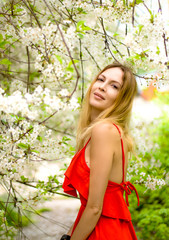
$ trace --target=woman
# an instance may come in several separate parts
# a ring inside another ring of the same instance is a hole
[[[128,161],[128,153],[133,151],[133,147],[132,140],[129,135],[128,130],[129,123],[132,107],[133,100],[137,92],[137,87],[136,80],[131,70],[128,67],[116,62],[107,66],[99,73],[91,84],[84,99],[81,111],[77,133],[77,152],[73,158],[65,174],[65,179],[63,185],[64,192],[70,195],[77,197],[76,189],[80,196],[81,206],[75,221],[68,233],[63,235],[61,239],[82,240],[86,239],[93,240],[105,240],[109,239],[116,240],[136,240],[137,238],[131,220],[131,216],[127,206],[129,205],[128,200],[128,195],[134,190],[137,196],[139,206],[139,198],[136,189],[130,182],[126,182],[126,178]],[[126,200],[123,197],[124,191]]]

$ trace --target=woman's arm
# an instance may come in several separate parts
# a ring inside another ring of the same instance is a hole
[[[71,235],[74,225],[74,223],[73,223],[68,232],[67,235]]]
[[[82,240],[86,239],[93,230],[97,223],[100,217],[101,213],[96,207],[96,209],[92,208],[86,207],[76,228],[72,235],[71,240]]]
[[[111,171],[115,150],[117,149],[120,142],[119,134],[113,124],[109,123],[98,123],[92,130],[91,136],[90,159],[90,173],[89,192],[87,204],[85,209],[72,235],[71,240],[84,240],[88,237],[95,227],[101,215],[103,204],[104,197],[106,189],[108,184],[109,176]]]

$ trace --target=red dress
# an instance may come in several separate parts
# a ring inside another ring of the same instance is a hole
[[[128,181],[124,183],[124,172],[125,158],[123,145],[123,141],[121,137],[121,133],[118,127],[114,124],[120,134],[122,150],[122,163],[123,179],[121,184],[116,183],[109,180],[106,190],[103,203],[103,207],[101,215],[95,227],[87,239],[90,240],[105,240],[109,239],[116,240],[137,240],[137,238],[131,220],[131,216],[128,207],[129,206],[128,199],[128,195],[134,190],[137,196],[138,200],[138,207],[139,205],[139,197],[137,191],[133,185]],[[87,203],[89,190],[89,185],[90,169],[86,163],[85,158],[85,149],[90,139],[89,139],[83,148],[78,152],[74,156],[68,168],[64,174],[65,178],[63,184],[64,192],[70,195],[77,197],[76,189],[79,193],[81,204],[73,229],[71,237],[79,221]],[[124,191],[125,192],[126,202],[123,196]]]

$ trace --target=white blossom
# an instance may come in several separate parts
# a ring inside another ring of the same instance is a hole
[[[70,109],[74,109],[75,110],[80,106],[78,102],[77,98],[76,98],[73,96],[72,96],[69,102],[68,106]]]
[[[62,96],[68,96],[69,94],[68,90],[66,89],[62,89],[61,92],[60,90],[58,94]]]

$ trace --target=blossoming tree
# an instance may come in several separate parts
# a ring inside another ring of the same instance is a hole
[[[76,118],[88,84],[98,70],[115,60],[124,63],[128,63],[133,69],[138,81],[147,85],[152,79],[156,79],[155,83],[157,87],[168,84],[169,76],[168,46],[169,30],[163,18],[163,11],[160,0],[155,2],[158,6],[156,11],[152,10],[148,1],[138,0],[109,0],[97,1],[63,0],[11,0],[3,0],[0,4],[0,65],[0,113],[1,117],[0,124],[0,145],[1,153],[0,158],[1,162],[0,169],[1,187],[7,192],[7,198],[1,205],[2,209],[0,213],[1,223],[0,232],[6,237],[10,237],[10,228],[6,216],[10,214],[6,209],[11,201],[21,216],[26,206],[31,206],[47,193],[63,194],[60,189],[63,178],[63,171],[74,153],[75,134],[76,124]],[[35,177],[35,173],[39,166],[47,161],[55,161],[59,168],[55,176],[49,176],[47,181],[39,180]],[[18,229],[21,225],[19,217],[17,222],[12,224]],[[157,180],[155,184],[163,185],[165,180]],[[27,189],[33,188],[34,192]],[[145,172],[140,174],[144,176]]]

